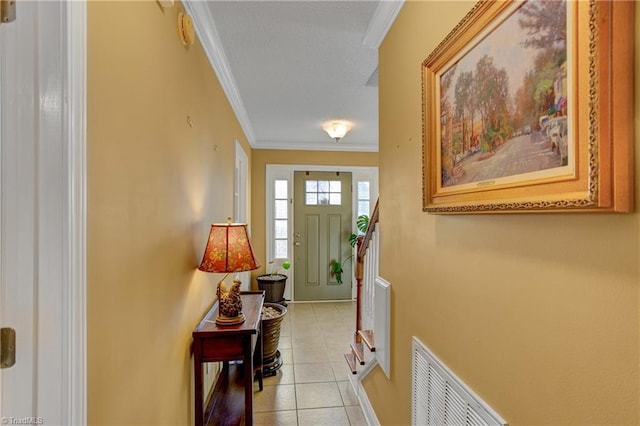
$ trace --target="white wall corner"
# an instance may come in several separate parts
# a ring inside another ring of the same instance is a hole
[[[371,426],[380,426],[380,423],[369,400],[363,385],[363,381],[374,368],[378,365],[376,360],[372,359],[359,371],[357,375],[349,375],[350,382],[358,400],[368,425]]]
[[[387,33],[391,27],[401,9],[404,4],[404,0],[384,0],[379,2],[378,6],[371,19],[362,40],[362,44],[374,49],[378,49],[383,41]]]

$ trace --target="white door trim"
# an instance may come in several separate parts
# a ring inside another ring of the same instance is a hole
[[[234,214],[233,221],[241,223],[247,223],[248,219],[248,156],[240,143],[237,139],[235,142],[235,158],[234,181]],[[250,272],[242,272],[235,275],[241,282],[241,290],[246,291],[251,290],[251,276]]]
[[[19,369],[4,377],[2,402],[7,402],[5,415],[19,415],[18,420],[31,418],[49,424],[86,425],[86,158],[86,4],[83,0],[71,2],[47,2],[17,3],[16,22],[9,23],[23,36],[22,49],[7,57],[19,64],[24,78],[8,72],[0,76],[2,85],[22,94],[16,97],[8,91],[1,94],[14,107],[1,112],[11,135],[3,129],[1,140],[4,166],[13,162],[20,170],[20,185],[3,181],[2,203],[16,199],[16,189],[20,194],[19,199],[32,200],[27,203],[13,204],[9,211],[25,216],[30,224],[24,227],[31,235],[17,235],[3,216],[2,245],[15,246],[15,242],[29,238],[28,254],[19,260],[25,264],[19,275],[28,275],[27,287],[20,289],[17,283],[26,282],[2,275],[2,286],[6,290],[2,302],[7,307],[14,305],[32,318],[19,333],[33,333],[34,348],[17,349],[17,358],[22,357]],[[15,400],[7,399],[14,391],[20,398],[27,392],[26,402],[14,406]],[[30,384],[20,392],[15,383]],[[15,145],[20,147],[20,157],[16,157]],[[14,321],[16,316],[8,316],[7,321]],[[14,169],[7,167],[7,176]]]
[[[68,262],[69,274],[69,297],[67,298],[69,315],[68,330],[69,375],[64,379],[69,397],[68,402],[69,424],[82,425],[87,423],[87,389],[86,356],[87,349],[86,300],[86,225],[87,221],[86,166],[86,82],[87,78],[86,55],[87,21],[86,0],[67,2],[67,27],[66,39],[68,56],[67,61],[68,115],[66,125],[69,143],[67,176],[69,196],[68,216],[69,234],[67,239],[69,258]]]
[[[284,298],[288,300],[295,300],[293,278],[294,274],[293,251],[293,183],[294,171],[307,171],[352,172],[352,185],[365,176],[371,183],[370,194],[373,204],[378,197],[378,167],[352,166],[308,165],[287,165],[267,164],[265,175],[265,250],[267,263],[272,261],[274,255],[272,242],[274,238],[274,205],[273,201],[275,196],[273,183],[277,179],[288,181],[290,203],[289,201],[287,216],[291,221],[288,228],[289,256],[292,266],[287,273],[288,277]],[[356,229],[355,221],[357,214],[357,191],[353,190],[353,229]],[[355,295],[355,284],[351,295]],[[266,273],[270,272],[268,265]]]
[[[234,191],[234,221],[246,223],[248,218],[247,198],[248,188],[248,157],[241,144],[236,139],[235,144],[235,156]]]

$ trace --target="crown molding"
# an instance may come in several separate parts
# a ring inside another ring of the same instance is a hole
[[[302,142],[285,142],[263,141],[257,141],[253,148],[258,149],[289,150],[323,151],[339,151],[362,152],[378,152],[378,146],[374,144],[351,144],[347,142],[338,142],[322,143],[314,142],[310,143]]]
[[[378,49],[392,25],[401,9],[404,4],[404,0],[381,0],[378,5],[370,21],[362,40],[362,44],[373,49]]]
[[[255,147],[255,136],[248,115],[240,95],[224,51],[222,43],[218,35],[215,24],[208,7],[206,1],[192,0],[184,0],[183,3],[188,14],[192,16],[196,33],[226,95],[251,147]]]

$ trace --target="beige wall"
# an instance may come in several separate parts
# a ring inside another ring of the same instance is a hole
[[[392,375],[389,381],[378,368],[365,382],[365,388],[382,425],[410,424],[411,388],[411,337],[417,336],[512,425],[533,424],[640,424],[639,351],[640,214],[486,215],[439,216],[422,213],[421,162],[421,63],[474,4],[469,2],[407,2],[380,49],[380,221],[383,228],[380,273],[392,283]],[[640,129],[640,73],[635,74],[635,130]],[[636,70],[640,68],[640,35],[635,31]],[[635,11],[635,21],[640,23],[640,6]],[[640,164],[640,150],[635,150],[636,164]],[[640,186],[636,176],[636,200]]]
[[[88,420],[90,424],[189,424],[191,420],[191,385],[190,354],[191,332],[215,298],[216,275],[197,271],[211,222],[222,221],[232,214],[233,200],[234,139],[240,139],[250,153],[239,125],[199,44],[184,48],[178,39],[176,25],[180,4],[164,11],[155,1],[134,2],[88,2],[88,260]]]
[[[255,277],[266,272],[267,261],[265,257],[265,223],[266,219],[265,206],[265,181],[266,165],[323,165],[346,166],[360,166],[373,167],[378,166],[378,153],[364,152],[303,151],[274,150],[267,150],[259,149],[252,152],[252,178],[251,182],[252,194],[252,216],[254,225],[252,229],[252,241],[256,255],[263,266],[251,274]],[[257,284],[253,278],[253,285],[257,289]]]

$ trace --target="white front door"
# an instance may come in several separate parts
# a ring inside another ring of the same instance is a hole
[[[85,424],[84,305],[84,72],[85,3],[35,2],[16,2],[16,21],[0,25],[0,327],[15,329],[15,365],[0,370],[0,416],[3,424]],[[69,47],[77,44],[77,51]]]

